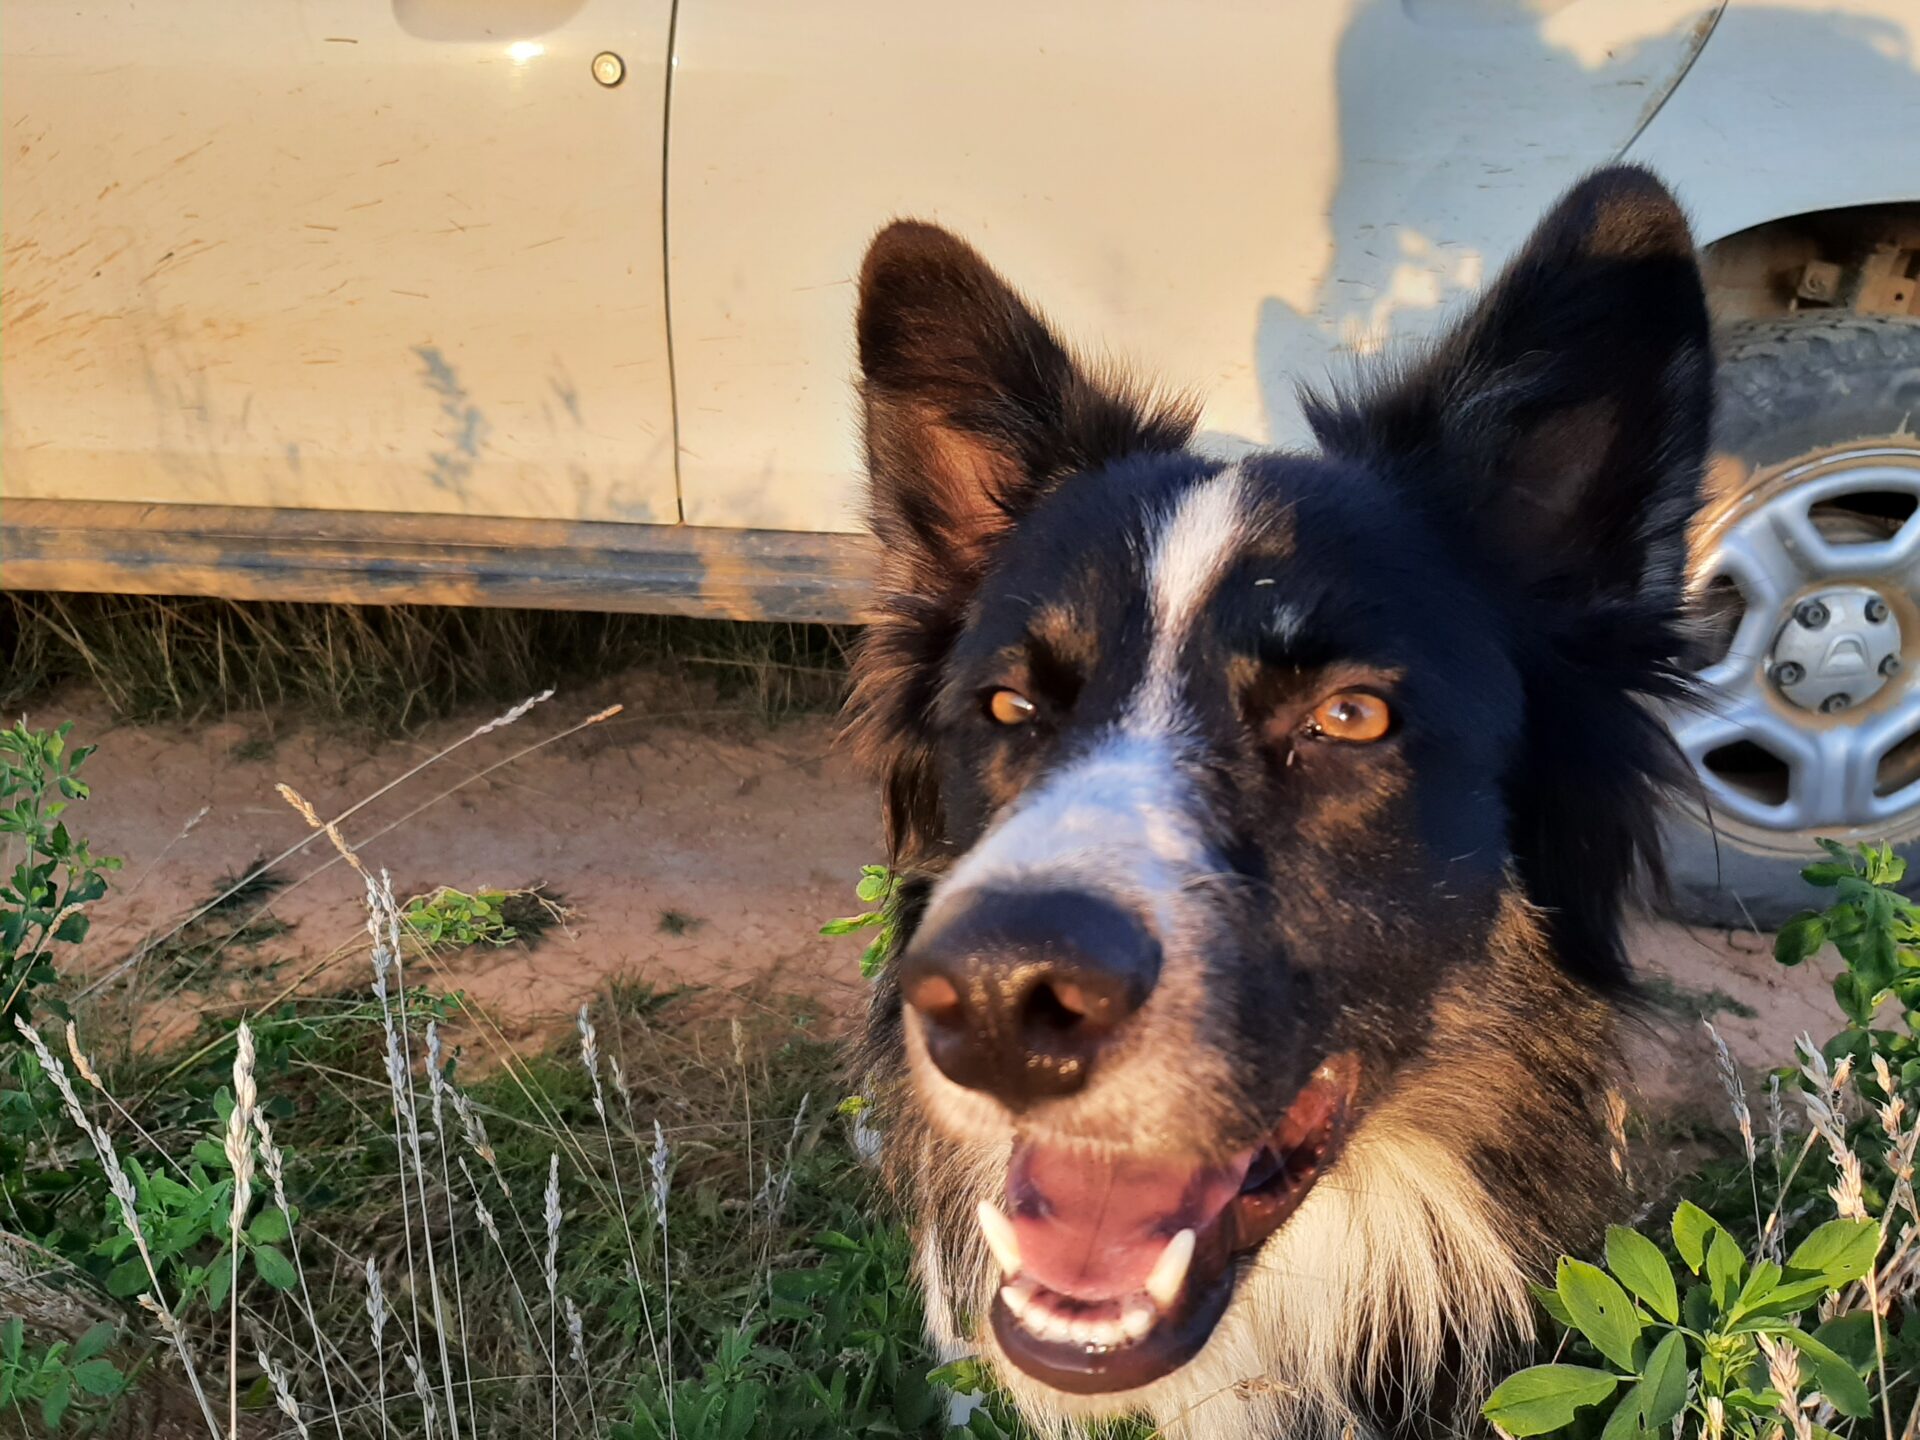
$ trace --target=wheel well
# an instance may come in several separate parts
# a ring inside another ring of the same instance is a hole
[[[1705,248],[1703,264],[1712,310],[1719,321],[1777,318],[1807,311],[1835,312],[1920,318],[1920,201],[1829,210],[1772,220],[1725,237]]]

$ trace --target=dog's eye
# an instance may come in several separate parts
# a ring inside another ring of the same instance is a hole
[[[992,691],[988,697],[987,709],[994,722],[1004,726],[1018,726],[1028,723],[1034,718],[1036,711],[1034,703],[1025,696],[1014,690],[1002,687]]]
[[[1370,743],[1384,738],[1392,727],[1393,715],[1386,701],[1377,695],[1364,691],[1345,691],[1333,695],[1320,702],[1310,714],[1307,727],[1309,733],[1317,737],[1352,743]]]

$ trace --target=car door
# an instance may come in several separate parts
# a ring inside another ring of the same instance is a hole
[[[1204,423],[1219,446],[1303,438],[1292,387],[1391,337],[1417,334],[1482,282],[1550,199],[1579,172],[1618,155],[1662,102],[1710,31],[1716,0],[1214,0],[1177,6],[1130,0],[920,6],[884,0],[684,0],[678,25],[669,171],[669,245],[685,515],[695,525],[814,529],[857,528],[859,471],[852,376],[852,283],[866,239],[891,216],[914,214],[955,228],[1048,310],[1067,336],[1207,398]]]
[[[671,0],[291,0],[268,4],[11,0],[2,39],[6,220],[1,385],[6,499],[84,504],[174,507],[632,522],[678,522],[662,257],[662,140]]]

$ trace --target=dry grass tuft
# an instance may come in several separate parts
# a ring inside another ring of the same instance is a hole
[[[581,683],[640,667],[686,684],[717,685],[723,698],[764,716],[834,707],[844,691],[847,628],[582,612],[419,606],[362,606],[0,591],[0,705],[14,706],[63,682],[82,679],[99,687],[117,715],[134,720],[172,720],[289,707],[327,723],[383,735],[401,733],[469,705],[507,701],[558,682]]]

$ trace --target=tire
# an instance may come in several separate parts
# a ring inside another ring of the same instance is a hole
[[[1722,334],[1719,407],[1715,430],[1716,474],[1742,476],[1733,493],[1709,495],[1699,534],[1708,535],[1715,513],[1828,451],[1872,448],[1876,442],[1920,451],[1920,320],[1837,315],[1737,324]],[[1920,890],[1920,807],[1886,824],[1894,833],[1871,829],[1848,833],[1830,825],[1805,833],[1708,822],[1703,805],[1683,803],[1668,815],[1664,828],[1670,892],[1659,907],[1682,921],[1719,926],[1772,928],[1814,900],[1799,871],[1818,851],[1813,834],[1891,842],[1909,859],[1915,887]],[[1920,652],[1920,634],[1908,633],[1901,640],[1911,659]]]

